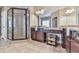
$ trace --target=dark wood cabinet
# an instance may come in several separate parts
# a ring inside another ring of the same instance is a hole
[[[79,42],[75,40],[72,40],[71,43],[71,52],[74,53],[79,53]]]
[[[45,42],[46,38],[45,36],[46,36],[45,32],[41,31],[37,31],[33,30],[31,32],[31,39],[34,40],[42,42]]]
[[[36,33],[38,32],[32,31],[31,33],[31,37],[33,40],[36,39]]]
[[[65,47],[68,53],[79,53],[79,40],[77,39],[71,39],[68,37],[66,37],[65,42]]]
[[[69,53],[70,51],[70,45],[71,41],[69,37],[66,37],[65,40],[65,47],[67,52]]]
[[[45,41],[45,37],[44,34],[45,36],[44,32],[37,32],[36,36],[37,34],[37,38],[35,38],[39,41],[45,42],[43,41]]]

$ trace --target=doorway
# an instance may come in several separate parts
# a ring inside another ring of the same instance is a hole
[[[26,39],[27,37],[27,9],[19,8],[10,8],[7,13],[7,38],[13,40],[22,39]]]

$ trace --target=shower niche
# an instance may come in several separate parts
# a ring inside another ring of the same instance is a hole
[[[10,8],[7,12],[7,38],[11,40],[23,39],[27,39],[28,37],[29,23],[29,10],[28,9],[18,8]]]

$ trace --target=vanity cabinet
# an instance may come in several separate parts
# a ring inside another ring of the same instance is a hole
[[[68,37],[66,37],[65,42],[65,47],[67,52],[70,53],[79,53],[79,40],[77,39],[71,39]]]
[[[31,33],[31,37],[34,41],[36,38],[36,36],[37,32],[33,31]]]
[[[74,53],[79,53],[79,42],[75,40],[72,40],[71,43],[71,52]]]
[[[34,40],[42,42],[45,42],[46,40],[46,33],[42,31],[37,31],[39,30],[36,31],[32,29],[31,30],[31,39]]]
[[[65,40],[65,47],[67,52],[69,53],[70,51],[70,45],[71,41],[69,37],[66,37]]]
[[[45,42],[44,41],[45,39],[44,32],[37,32],[36,34],[37,38],[35,38],[39,41]]]

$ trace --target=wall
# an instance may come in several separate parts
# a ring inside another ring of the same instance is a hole
[[[1,15],[2,17],[2,27],[1,28],[2,32],[2,36],[0,36],[6,40],[7,38],[7,9],[8,11],[9,7],[4,7],[3,6]]]
[[[76,9],[74,8],[75,9],[73,13],[68,15],[65,14],[66,8],[62,9],[61,9],[53,13],[52,14],[52,18],[56,16],[58,17],[57,23],[58,25],[58,27],[64,26],[77,25],[77,18],[76,13]]]
[[[76,13],[76,9],[74,8],[75,9],[73,13],[68,15],[65,14],[65,10],[63,9],[59,11],[59,17],[60,19],[59,26],[64,25],[77,25]]]
[[[38,26],[38,22],[37,17],[38,16],[34,15],[34,7],[30,7],[30,27]]]
[[[51,26],[54,27],[52,26],[53,24],[52,20],[55,20],[54,17],[57,17],[57,27],[59,27],[59,10],[51,14]]]
[[[54,8],[53,10],[54,7],[53,7],[49,8],[51,7],[47,7],[45,8],[44,8],[46,13],[45,14],[40,16],[40,17],[51,16],[51,28],[52,26],[52,19],[57,16],[58,17],[57,22],[58,27],[61,27],[62,25],[66,26],[64,25],[77,25],[77,20],[76,11],[75,7],[71,7],[69,8],[74,8],[75,9],[74,13],[70,14],[71,15],[66,15],[65,12],[67,8],[68,7],[58,7],[60,8],[55,7],[56,10],[54,12]],[[35,15],[33,14],[34,12],[33,6],[32,9],[29,10],[33,10],[31,12],[31,17],[29,18],[33,19],[31,21],[31,26],[37,26],[38,24],[37,25],[38,20],[35,19],[37,19]],[[39,20],[39,26],[40,24],[40,18]],[[43,8],[43,7],[42,6],[42,8]],[[56,9],[56,8],[57,8],[58,9]]]

